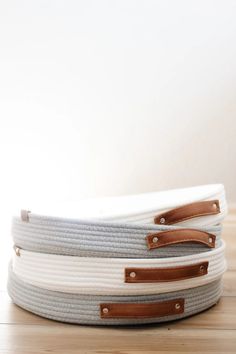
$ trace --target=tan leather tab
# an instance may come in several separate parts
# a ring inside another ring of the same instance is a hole
[[[155,233],[148,234],[146,238],[147,245],[150,250],[175,244],[188,243],[195,243],[202,244],[210,248],[214,248],[216,239],[215,235],[203,231],[192,229],[179,229],[177,230],[171,230]]]
[[[184,298],[177,298],[177,299],[166,301],[151,303],[104,303],[100,304],[100,317],[105,319],[108,318],[150,318],[167,316],[180,314],[184,313]]]
[[[29,215],[30,211],[26,210],[21,210],[21,220],[27,222],[29,222]]]
[[[220,209],[219,202],[218,200],[213,200],[211,201],[204,201],[187,204],[183,206],[173,209],[161,214],[156,216],[154,219],[154,223],[156,224],[169,225],[173,224],[193,218],[203,216],[212,215],[220,213]]]
[[[165,268],[125,268],[125,283],[143,283],[164,282],[169,282],[183,280],[196,277],[202,276],[208,274],[208,266],[209,262],[205,261],[197,264],[184,266]]]
[[[15,253],[19,258],[20,254],[21,248],[15,245],[14,244],[13,248],[15,252]]]

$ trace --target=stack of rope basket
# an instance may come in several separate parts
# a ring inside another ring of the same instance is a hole
[[[117,325],[155,323],[179,319],[198,313],[217,303],[222,293],[222,276],[226,269],[226,263],[224,255],[225,244],[221,237],[222,228],[221,223],[227,213],[224,187],[218,184],[123,197],[98,199],[94,201],[82,201],[71,208],[65,205],[63,210],[43,211],[33,212],[22,210],[20,216],[12,219],[12,234],[14,242],[14,251],[12,260],[9,266],[8,292],[14,303],[23,308],[36,314],[47,318],[65,322],[83,324]]]

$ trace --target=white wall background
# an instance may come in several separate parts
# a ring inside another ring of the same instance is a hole
[[[9,221],[12,208],[23,206],[29,207],[32,202],[46,203],[50,200],[67,200],[98,196],[143,192],[206,183],[223,182],[226,186],[229,201],[236,201],[236,16],[236,1],[224,0],[192,0],[133,1],[129,0],[71,1],[9,1],[0,2],[0,206],[2,229],[0,248],[2,253],[1,259],[7,259],[9,246]]]

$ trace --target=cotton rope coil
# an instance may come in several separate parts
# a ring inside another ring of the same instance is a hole
[[[14,303],[29,311],[47,318],[70,323],[91,324],[136,324],[160,322],[186,317],[204,310],[215,304],[219,300],[222,290],[222,275],[226,269],[226,261],[224,257],[225,244],[221,239],[221,223],[227,213],[224,185],[218,184],[209,185],[129,196],[109,198],[102,198],[74,203],[52,206],[47,205],[40,209],[33,207],[33,211],[22,210],[20,217],[13,217],[12,232],[15,252],[9,268],[8,291]]]
[[[106,258],[67,256],[40,253],[28,251],[22,249],[13,254],[13,272],[26,283],[49,290],[71,293],[98,295],[139,295],[170,292],[200,286],[212,281],[222,275],[226,268],[226,262],[224,258],[224,253],[225,245],[222,240],[220,247],[214,250],[189,256],[184,256],[158,259]]]
[[[81,220],[76,222],[66,221],[51,221],[45,222],[31,215],[29,222],[22,221],[20,217],[14,217],[12,223],[12,235],[14,244],[21,248],[31,251],[56,254],[67,255],[97,257],[156,258],[171,257],[188,255],[203,252],[207,252],[211,247],[216,248],[219,246],[222,227],[219,225],[198,229],[184,229],[183,227],[175,226],[145,225],[114,223]],[[148,243],[152,235],[154,240],[153,247]],[[164,242],[168,236],[169,242]],[[159,248],[159,243],[162,238],[162,243]],[[186,243],[186,234],[188,240]]]
[[[222,280],[219,278],[212,282],[202,286],[179,291],[160,294],[131,296],[101,296],[74,294],[52,291],[31,285],[25,282],[14,273],[10,264],[8,283],[8,291],[10,296],[15,304],[37,315],[50,319],[70,323],[92,325],[125,325],[134,324],[157,323],[184,318],[202,311],[214,305],[219,301],[222,291]],[[168,301],[172,301],[174,306],[168,315],[164,313],[157,315],[153,312],[147,317],[143,317],[139,310],[140,306],[149,306],[157,308]],[[124,317],[116,311],[115,316],[113,315],[114,311],[119,305],[131,307],[129,317]]]
[[[178,220],[174,220],[174,222],[185,227],[205,227],[214,225],[220,223],[224,218],[227,212],[227,206],[224,187],[222,184],[210,184],[206,185],[158,192],[116,197],[100,198],[85,200],[75,203],[67,203],[52,205],[44,205],[42,208],[37,205],[33,206],[34,213],[30,214],[29,218],[37,218],[39,222],[43,223],[71,221],[73,223],[78,222],[78,214],[80,219],[107,221],[126,223],[151,224],[155,223],[166,224],[173,223],[173,221],[161,217],[159,221],[157,216],[168,211],[188,205],[187,211],[191,213],[195,211],[197,215],[186,215]],[[217,210],[206,210],[202,202],[212,201],[215,207],[214,200],[217,204]],[[192,208],[195,203],[198,208]],[[185,208],[179,210],[185,213]],[[200,211],[203,207],[204,212]]]

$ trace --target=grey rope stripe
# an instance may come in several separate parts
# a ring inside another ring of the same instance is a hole
[[[12,229],[12,235],[15,244],[24,249],[32,251],[66,255],[85,256],[119,257],[144,258],[182,256],[204,252],[210,250],[207,246],[192,243],[188,244],[171,245],[166,247],[148,251],[145,237],[149,233],[160,231],[178,229],[179,227],[155,226],[133,225],[98,222],[77,222],[76,224],[70,223],[60,223],[56,225],[49,223],[35,223],[35,216],[28,222],[23,222],[18,218],[13,218]],[[221,226],[217,225],[209,228],[202,228],[202,230],[216,235],[216,248],[220,245]]]
[[[219,300],[222,290],[222,283],[221,279],[215,281],[206,285],[192,289],[183,290],[175,292],[156,295],[136,296],[103,296],[81,295],[56,292],[42,289],[28,284],[20,280],[12,271],[11,266],[9,267],[8,290],[9,294],[14,303],[31,312],[47,318],[65,322],[83,324],[115,325],[130,324],[155,323],[178,319],[189,316],[204,310],[215,304]],[[185,298],[185,312],[180,315],[167,316],[159,318],[143,319],[100,319],[99,304],[105,302],[149,302],[170,300],[181,297]]]
[[[29,215],[30,225],[41,228],[45,227],[46,228],[50,227],[51,229],[56,228],[61,228],[65,227],[66,229],[70,228],[76,230],[97,230],[106,231],[110,232],[118,230],[123,229],[123,232],[128,231],[134,232],[135,231],[137,232],[142,230],[146,232],[148,231],[156,231],[182,228],[183,226],[164,225],[146,224],[138,223],[140,224],[135,224],[120,222],[112,222],[91,220],[73,219],[52,218],[48,219],[31,213]],[[219,224],[211,226],[205,227],[199,227],[197,228],[207,231],[214,230]],[[12,222],[17,222],[22,225],[22,220],[18,217],[14,217]]]
[[[221,213],[217,215],[213,215],[201,218],[197,221],[193,220],[192,225],[199,227],[202,225],[213,225],[222,221],[227,211],[227,205],[225,197],[224,185],[210,186],[199,186],[195,188],[186,188],[177,190],[173,190],[136,195],[120,197],[116,198],[96,199],[96,203],[90,200],[89,204],[85,201],[75,206],[78,213],[84,215],[90,219],[107,221],[111,222],[136,223],[153,223],[153,219],[157,214],[169,209],[175,208],[190,203],[208,200],[216,199],[220,202]],[[39,222],[64,222],[78,223],[77,216],[71,217],[71,215],[68,217],[52,216],[32,213],[30,216]],[[68,215],[67,210],[65,210],[63,214]],[[87,213],[83,213],[86,209]],[[82,211],[81,213],[80,211],[82,206]],[[55,207],[54,210],[59,208]],[[183,193],[185,196],[183,199]]]

